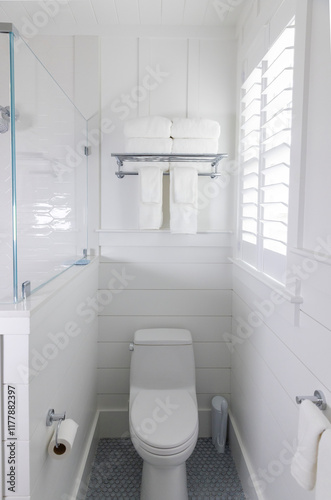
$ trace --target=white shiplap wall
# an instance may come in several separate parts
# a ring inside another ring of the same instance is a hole
[[[234,90],[236,46],[234,32],[221,35],[219,39],[208,38],[202,39],[185,37],[185,29],[181,37],[150,37],[138,38],[132,37],[115,40],[107,36],[101,39],[101,127],[104,131],[101,144],[101,227],[105,229],[126,230],[130,231],[138,229],[138,194],[136,177],[120,179],[115,178],[116,162],[111,153],[124,152],[124,143],[123,126],[125,121],[139,116],[160,115],[170,118],[179,117],[202,117],[217,120],[221,126],[221,134],[219,142],[219,152],[229,153],[229,162],[233,159],[235,133],[235,94]],[[223,231],[232,229],[232,211],[228,209],[233,196],[231,182],[225,188],[220,181],[218,195],[207,196],[206,207],[200,211],[198,222],[199,231]],[[168,190],[168,179],[164,178],[164,228],[169,227]],[[202,195],[208,191],[209,178],[199,178],[199,184]],[[145,75],[156,75],[148,80],[156,88],[150,91],[144,87]]]
[[[305,147],[301,163],[301,173],[295,172],[303,188],[298,192],[298,182],[290,185],[290,209],[294,211],[293,200],[300,197],[299,218],[290,217],[290,239],[300,250],[289,250],[288,274],[294,288],[294,279],[301,282],[302,305],[296,305],[276,296],[270,287],[240,267],[234,266],[233,281],[233,341],[231,399],[232,420],[234,429],[232,445],[247,498],[263,500],[313,500],[316,492],[303,490],[290,474],[290,463],[294,452],[297,433],[299,408],[295,401],[296,395],[312,395],[317,388],[323,391],[329,404],[331,400],[331,379],[330,356],[331,349],[330,286],[331,273],[329,236],[330,228],[327,215],[331,200],[325,189],[329,172],[324,160],[328,153],[328,146],[331,130],[329,89],[331,81],[331,66],[327,2],[317,0],[309,3],[313,11],[305,15],[305,2],[296,2],[296,28],[298,41],[306,40],[308,45],[306,57],[306,78],[301,74],[306,93],[303,105],[307,107],[297,113],[308,117],[302,128]],[[243,32],[241,51],[241,62],[254,59],[254,54],[247,55],[248,39],[253,39],[253,31],[257,34],[260,26],[270,23],[267,30],[272,40],[293,14],[293,1],[275,2],[272,9],[253,9]],[[311,22],[311,41],[305,25],[307,18],[309,28]],[[296,161],[291,164],[292,172],[300,166]],[[324,414],[331,419],[331,411],[329,405]],[[299,58],[306,56],[301,46]],[[298,148],[297,142],[293,139],[293,149]],[[295,235],[299,235],[298,241],[294,242]]]
[[[100,236],[102,251],[99,280],[99,299],[101,304],[99,316],[98,391],[99,409],[111,410],[113,415],[117,412],[122,416],[127,416],[129,391],[130,343],[133,339],[134,331],[141,328],[166,327],[188,328],[193,335],[196,366],[196,379],[200,418],[200,435],[210,435],[210,407],[212,395],[220,394],[229,399],[230,379],[230,349],[223,336],[231,327],[231,265],[228,260],[231,250],[231,237],[230,233],[216,234],[202,234],[188,237],[168,234],[131,233],[102,232]],[[119,433],[114,428],[116,422],[110,416],[108,420],[104,419],[104,435]],[[127,429],[119,427],[121,434]]]
[[[115,177],[116,162],[109,156],[124,149],[123,125],[125,120],[139,116],[160,115],[170,117],[203,117],[217,120],[221,125],[219,151],[227,152],[231,161],[234,152],[235,109],[234,91],[236,43],[233,31],[220,32],[217,38],[207,35],[203,38],[189,36],[184,28],[178,36],[160,36],[155,27],[150,34],[137,39],[133,34],[114,43],[114,38],[104,36],[101,41],[101,123],[111,124],[101,143],[101,215],[100,252],[101,258],[99,292],[107,304],[99,312],[99,329],[98,400],[100,409],[109,410],[101,415],[101,435],[121,435],[127,431],[130,359],[128,345],[136,329],[152,327],[182,327],[191,330],[194,340],[197,370],[197,386],[200,414],[201,435],[210,435],[210,404],[213,394],[222,394],[229,397],[230,377],[230,352],[222,334],[231,330],[231,266],[227,258],[231,255],[231,231],[233,223],[233,210],[228,210],[234,195],[230,175],[224,181],[199,178],[200,195],[207,194],[210,182],[217,191],[216,196],[206,196],[199,212],[197,236],[169,234],[169,179],[165,177],[163,198],[164,226],[160,232],[140,232],[138,228],[138,204],[137,177],[127,177],[121,180]],[[154,90],[143,89],[144,77],[153,71],[161,75]],[[107,289],[113,273],[123,273],[134,278],[121,282],[117,280],[111,287],[124,288],[112,291],[112,300]],[[142,95],[141,99],[135,100],[134,95]],[[138,86],[144,90],[137,94]]]

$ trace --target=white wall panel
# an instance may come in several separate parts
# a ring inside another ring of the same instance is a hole
[[[197,394],[202,393],[208,394],[213,393],[213,394],[230,393],[230,369],[226,368],[222,369],[209,368],[196,368],[196,386]]]
[[[126,368],[116,369],[115,367],[111,369],[98,369],[98,394],[129,394],[129,384],[130,370]]]
[[[100,311],[106,315],[124,315],[129,314],[146,316],[145,315],[159,316],[168,315],[200,315],[205,316],[216,315],[224,315],[231,314],[231,292],[223,290],[218,291],[208,290],[185,290],[181,291],[177,290],[125,290],[117,289],[115,294],[108,290],[99,290],[98,298]]]
[[[194,118],[200,116],[199,88],[200,59],[200,40],[196,39],[190,39],[188,42],[188,77],[187,100],[187,118]]]
[[[177,117],[186,117],[187,113],[187,71],[188,49],[188,43],[187,39],[155,39],[150,41],[151,45],[151,66],[154,70],[159,67],[162,73],[158,86],[150,94],[150,115],[157,115],[166,116],[170,118]]]
[[[302,159],[306,166],[306,172],[301,171],[301,181],[305,188],[305,192],[300,201],[302,211],[294,222],[293,232],[304,235],[297,245],[300,249],[290,253],[288,275],[292,292],[297,279],[301,285],[300,295],[304,301],[299,306],[281,299],[279,305],[275,304],[275,291],[247,272],[234,266],[233,281],[233,305],[231,403],[231,412],[242,450],[234,455],[238,464],[245,457],[248,469],[253,472],[256,486],[260,486],[260,499],[274,500],[299,498],[303,500],[312,500],[315,492],[302,490],[290,474],[290,461],[296,448],[299,408],[295,401],[297,395],[313,394],[316,389],[322,390],[329,401],[331,376],[330,365],[331,333],[330,302],[330,266],[325,262],[320,262],[317,252],[329,254],[328,242],[329,226],[326,215],[330,199],[326,189],[329,173],[324,172],[324,160],[328,144],[327,138],[330,127],[328,90],[331,80],[327,2],[308,2],[312,8],[312,33],[310,53],[307,60],[308,76],[304,83],[307,93],[302,114],[307,120],[303,125],[303,131],[308,123],[308,132],[302,147]],[[260,10],[252,9],[244,27],[240,50],[239,67],[243,68],[260,57],[261,47],[266,49],[293,14],[294,1],[290,0],[285,2],[259,2]],[[296,7],[300,14],[296,19],[296,27],[302,39],[309,37],[305,30],[304,2],[296,2]],[[253,487],[246,473],[240,477],[249,498]],[[296,199],[299,188],[296,183],[292,188]],[[331,412],[329,406],[324,413],[331,421]],[[323,82],[321,86],[319,73],[323,67]],[[279,474],[273,467],[278,462]],[[295,78],[303,79],[304,75],[297,74]],[[303,227],[296,226],[303,221]],[[255,38],[257,43],[251,43]]]
[[[213,273],[210,273],[210,264],[195,264],[193,271],[192,264],[184,263],[175,264],[162,263],[162,266],[158,263],[137,263],[133,264],[129,263],[101,263],[99,270],[99,289],[105,289],[112,288],[112,282],[117,276],[121,275],[127,285],[127,289],[180,289],[184,290],[191,289],[231,289],[232,285],[232,278],[231,274],[232,266],[230,262],[227,264],[213,264]]]
[[[201,234],[191,238],[184,236],[174,239],[168,234],[161,235],[144,233],[135,241],[135,233],[114,233],[113,242],[115,246],[110,246],[113,233],[103,233],[101,239],[107,246],[102,246],[100,271],[99,296],[105,303],[101,307],[99,321],[98,404],[100,408],[113,412],[115,417],[118,411],[127,412],[127,403],[129,396],[129,382],[130,352],[128,348],[136,329],[160,327],[186,328],[191,331],[194,343],[197,387],[201,435],[210,435],[210,417],[211,399],[216,394],[221,394],[229,398],[230,390],[230,351],[225,334],[231,331],[231,293],[232,284],[229,260],[229,234]],[[115,275],[121,275],[124,287],[120,289],[120,281],[114,282]],[[110,284],[112,289],[102,289]]]
[[[312,30],[310,51],[309,94],[307,124],[307,138],[306,161],[304,211],[303,248],[314,250],[320,239],[326,240],[330,233],[330,226],[327,222],[327,216],[331,209],[329,188],[331,181],[331,174],[326,159],[329,154],[329,139],[331,131],[331,123],[330,119],[331,107],[329,92],[331,81],[330,39],[328,17],[328,7],[327,2],[316,1],[314,6],[312,17]]]
[[[133,257],[131,249],[124,247],[103,247],[103,254],[100,256],[101,262],[121,262],[125,263],[134,261],[139,262],[147,262],[154,263],[162,261],[164,263],[184,262],[197,263],[209,262],[210,263],[224,263],[228,261],[228,257],[232,254],[232,249],[228,248],[203,248],[203,250],[194,247],[188,248],[178,248],[174,247],[160,248],[155,246],[147,248],[143,247],[135,247]]]
[[[198,342],[224,342],[223,334],[227,332],[231,332],[231,315],[226,316],[200,316],[161,316],[157,318],[158,327],[186,328],[190,330],[194,340]],[[138,328],[152,328],[156,326],[156,320],[154,316],[99,316],[99,342],[132,342],[134,333]]]
[[[118,39],[103,37],[101,44],[101,95],[102,119],[111,120],[113,127],[112,133],[104,135],[101,145],[102,157],[102,177],[101,224],[103,229],[138,230],[138,201],[136,177],[120,179],[115,178],[116,162],[111,157],[111,153],[124,151],[123,123],[127,120],[137,116],[158,115],[170,117],[206,117],[220,121],[222,130],[220,152],[229,153],[230,159],[234,155],[235,105],[234,97],[235,61],[236,46],[231,35],[226,37],[226,43],[209,38],[205,39],[181,37],[160,37],[124,38]],[[232,190],[231,183],[213,180],[213,186],[217,190],[216,195],[210,196],[209,179],[199,178],[200,205],[198,223],[198,231],[228,231],[232,228],[231,212],[228,208]],[[164,179],[164,220],[163,229],[169,229],[168,189],[168,178]],[[180,4],[176,2],[162,4],[162,16],[167,18],[167,11],[184,11],[184,3]],[[145,78],[148,74],[154,88],[146,88]]]

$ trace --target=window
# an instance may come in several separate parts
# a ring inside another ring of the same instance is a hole
[[[294,47],[295,25],[293,19],[259,64],[242,85],[241,106],[240,162],[241,167],[239,239],[241,259],[253,267],[278,281],[283,281],[286,267],[290,160]]]

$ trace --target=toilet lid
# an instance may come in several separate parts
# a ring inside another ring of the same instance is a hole
[[[159,391],[147,390],[139,393],[136,397],[132,405],[130,413],[130,421],[136,435],[139,439],[150,446],[157,448],[174,448],[179,446],[186,442],[192,437],[196,430],[198,423],[198,418],[197,407],[195,402],[187,391],[157,390]]]

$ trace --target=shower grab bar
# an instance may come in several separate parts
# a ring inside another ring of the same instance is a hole
[[[314,396],[296,396],[296,402],[297,404],[301,404],[303,400],[309,400],[313,402],[319,409],[324,410],[327,408],[327,405],[325,396],[323,392],[319,390],[315,390],[314,392]]]
[[[118,169],[115,174],[118,178],[122,178],[127,175],[138,175],[138,172],[130,171],[123,171],[122,168],[125,161],[140,162],[147,162],[145,161],[154,162],[210,162],[213,170],[210,172],[198,172],[198,176],[210,176],[212,179],[223,174],[217,171],[218,163],[223,159],[228,157],[228,155],[223,153],[221,154],[141,154],[124,154],[112,153],[111,156],[116,158]],[[169,175],[169,172],[163,172],[163,175]]]

